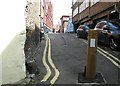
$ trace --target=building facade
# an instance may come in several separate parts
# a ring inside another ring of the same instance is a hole
[[[68,33],[73,33],[74,31],[74,27],[72,21],[72,17],[70,16],[68,21],[67,28],[65,32]]]
[[[76,32],[77,27],[81,24],[91,23],[95,23],[95,24],[100,21],[103,20],[113,20],[120,19],[120,14],[117,9],[119,8],[117,7],[116,9],[116,5],[119,5],[120,7],[120,0],[117,0],[117,2],[103,2],[103,0],[78,0],[74,2],[73,0],[72,4],[73,2],[72,7],[72,18],[75,29]]]
[[[39,14],[40,18],[40,27],[43,28],[44,22],[43,17],[44,19],[44,0],[40,0],[40,16]]]
[[[64,15],[60,18],[61,22],[61,28],[60,32],[65,33],[65,31],[66,31],[69,18],[69,16],[68,15]]]
[[[43,19],[44,25],[50,29],[52,32],[53,26],[53,6],[50,0],[43,0],[44,5],[43,10],[44,8],[44,14]]]
[[[24,46],[26,38],[26,29],[24,11],[25,13],[26,0],[18,0],[20,1],[14,0],[10,0],[9,2],[8,0],[6,4],[6,1],[1,1],[0,5],[2,16],[1,14],[1,18],[2,24],[0,24],[1,29],[0,34],[0,42],[1,40],[0,47],[0,86],[3,86],[8,84],[12,84],[21,80],[25,78],[26,76],[25,59]],[[9,14],[8,16],[8,12],[9,10]],[[9,22],[5,21],[8,20]],[[4,28],[4,29],[1,28],[5,27]]]
[[[61,26],[59,21],[58,24],[54,25],[55,33],[60,33],[60,28]]]
[[[26,10],[25,14],[26,18],[26,26],[30,28],[31,29],[35,29],[35,24],[39,29],[40,27],[40,16],[39,18],[40,12],[40,1],[39,0],[33,1],[35,0],[27,0],[27,5],[25,10]]]

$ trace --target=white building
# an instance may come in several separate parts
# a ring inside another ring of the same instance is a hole
[[[0,3],[0,12],[1,10],[0,18],[1,22],[0,27],[0,85],[2,84],[6,84],[13,83],[25,78],[26,76],[25,59],[24,49],[24,45],[26,37],[25,29],[26,27],[25,23],[25,19],[24,12],[25,12],[26,0],[2,0]]]

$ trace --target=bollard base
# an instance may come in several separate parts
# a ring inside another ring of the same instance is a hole
[[[85,77],[83,72],[82,72],[78,74],[78,84],[104,84],[105,83],[105,79],[103,77],[101,73],[96,73],[96,75],[95,79],[86,79],[86,77]]]

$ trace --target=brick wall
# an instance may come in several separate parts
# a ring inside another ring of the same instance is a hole
[[[45,0],[44,1],[44,22],[52,31],[53,25],[53,7],[51,1]]]

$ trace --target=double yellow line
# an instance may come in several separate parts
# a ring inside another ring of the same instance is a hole
[[[50,82],[50,84],[54,84],[58,78],[60,73],[59,72],[59,71],[54,64],[51,56],[51,44],[50,39],[46,33],[45,35],[46,41],[46,45],[44,50],[43,57],[42,62],[43,60],[43,65],[44,65],[47,71],[46,75],[45,75],[41,81],[42,82],[44,82],[48,80],[51,74],[51,70],[49,66],[46,61],[48,59],[48,60],[49,63],[54,70],[55,71],[55,75]],[[48,49],[48,58],[47,58],[46,59],[47,47]]]

